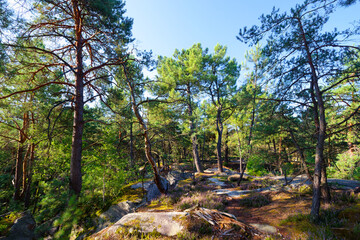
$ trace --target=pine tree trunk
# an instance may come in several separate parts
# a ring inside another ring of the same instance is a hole
[[[14,200],[20,200],[21,187],[22,173],[23,175],[22,169],[23,171],[23,153],[24,149],[23,147],[23,143],[21,143],[21,137],[20,137],[18,145],[16,160],[15,170],[14,185],[15,189],[14,196]],[[21,136],[21,133],[20,134]]]
[[[72,1],[74,14],[75,27],[76,49],[76,68],[77,66],[75,77],[75,104],[73,124],[72,145],[71,153],[70,174],[70,190],[74,192],[76,195],[80,195],[82,184],[81,162],[82,156],[82,141],[84,121],[83,119],[84,101],[83,94],[84,88],[83,57],[83,44],[82,33],[81,12],[78,5],[78,1]]]
[[[14,196],[14,200],[20,200],[21,196],[21,187],[23,178],[23,174],[27,174],[23,172],[23,167],[24,155],[23,157],[24,151],[24,144],[27,138],[26,134],[25,133],[27,130],[29,123],[29,117],[27,112],[26,111],[23,115],[23,125],[21,130],[19,130],[19,134],[18,147],[17,152],[15,169],[14,184],[15,189]]]
[[[227,129],[225,136],[225,158],[224,160],[226,165],[230,164],[229,163],[229,148],[228,143],[229,133]]]
[[[167,190],[163,184],[163,183],[160,176],[159,171],[156,165],[156,163],[152,155],[151,148],[151,144],[150,139],[148,135],[148,131],[147,126],[142,117],[138,108],[137,101],[136,103],[135,91],[132,83],[127,73],[127,70],[125,65],[123,65],[123,69],[125,74],[127,83],[130,91],[131,97],[131,103],[133,111],[143,131],[143,133],[145,144],[144,151],[145,149],[145,155],[153,170],[154,176],[154,181],[157,187],[161,193],[166,194]]]
[[[221,118],[221,114],[222,110],[221,107],[218,107],[217,113],[216,126],[218,134],[217,145],[217,159],[218,171],[222,173],[223,171],[223,167],[221,150],[222,142],[223,124]]]
[[[189,120],[190,130],[190,137],[192,145],[192,153],[196,169],[196,171],[201,173],[203,172],[203,168],[202,165],[200,161],[198,150],[198,143],[196,134],[195,130],[195,126],[193,118],[193,113],[191,97],[190,85],[188,85],[187,88],[187,99]]]
[[[319,218],[320,207],[321,187],[322,172],[326,172],[325,166],[323,166],[324,160],[324,149],[326,134],[326,132],[325,103],[324,105],[323,97],[318,84],[318,78],[306,37],[301,21],[301,19],[298,19],[299,28],[302,39],[307,56],[308,63],[310,67],[311,73],[311,84],[310,89],[312,101],[314,105],[313,107],[314,115],[314,120],[317,132],[316,131],[317,140],[315,160],[315,165],[313,187],[313,197],[311,211],[311,216],[316,222]],[[322,177],[326,179],[326,175]],[[324,190],[328,191],[328,188]]]
[[[26,209],[29,208],[30,204],[31,194],[31,189],[32,177],[33,173],[32,170],[34,162],[35,156],[35,145],[33,142],[31,145],[30,151],[30,155],[27,168],[28,170],[26,187],[24,191],[25,192],[24,196],[25,198],[24,200],[25,204],[24,204]]]
[[[134,146],[133,139],[133,122],[131,118],[130,127],[130,166],[133,167],[134,167],[135,163],[134,156],[134,149],[133,144]]]

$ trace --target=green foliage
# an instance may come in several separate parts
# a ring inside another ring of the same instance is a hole
[[[339,154],[337,158],[338,159],[334,164],[337,166],[332,166],[328,168],[329,170],[329,177],[344,179],[353,179],[360,180],[360,152],[358,151],[354,152],[346,151],[345,153]]]
[[[257,155],[253,154],[255,155],[250,156],[249,160],[248,158],[247,170],[250,175],[258,176],[262,176],[266,174],[267,172],[265,168],[265,162],[261,155]]]
[[[0,219],[0,236],[6,236],[9,231],[15,220],[21,217],[21,213],[19,212],[12,212],[8,214],[3,214],[1,218]]]
[[[72,196],[69,201],[67,206],[65,210],[58,219],[55,220],[53,225],[56,227],[59,227],[59,230],[55,233],[54,238],[57,239],[64,239],[69,238],[72,229],[78,224],[79,220],[80,217],[82,213],[80,209],[78,207],[78,201],[76,197],[77,196]]]

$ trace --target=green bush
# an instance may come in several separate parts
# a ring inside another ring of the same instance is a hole
[[[332,166],[328,168],[329,172],[329,177],[345,179],[355,179],[359,180],[360,178],[360,151],[351,152],[347,151],[337,156],[336,166]]]

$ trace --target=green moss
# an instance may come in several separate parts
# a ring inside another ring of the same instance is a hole
[[[141,188],[134,189],[130,187],[134,184],[134,183],[126,185],[122,188],[121,188],[119,196],[113,203],[114,204],[124,201],[136,201],[143,198],[145,194],[145,193],[144,189],[140,187]]]
[[[17,212],[11,212],[10,214],[6,215],[0,219],[0,236],[4,236],[8,234],[9,231],[15,220],[21,217],[21,213]]]

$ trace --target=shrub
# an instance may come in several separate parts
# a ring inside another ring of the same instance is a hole
[[[261,207],[267,205],[271,203],[271,197],[267,194],[252,193],[248,197],[242,198],[244,199],[239,200],[239,204],[246,207]]]
[[[336,166],[333,166],[329,167],[329,177],[339,178],[344,179],[360,179],[360,167],[358,163],[360,162],[360,152],[358,148],[356,151],[351,153],[352,152],[347,151],[337,156],[338,161],[336,162]]]
[[[191,207],[198,205],[198,206],[206,208],[213,209],[223,210],[224,208],[224,202],[225,200],[223,196],[221,196],[217,195],[210,191],[206,192],[195,192],[194,194],[181,197],[179,201],[175,204],[175,208],[180,210],[184,210]]]

